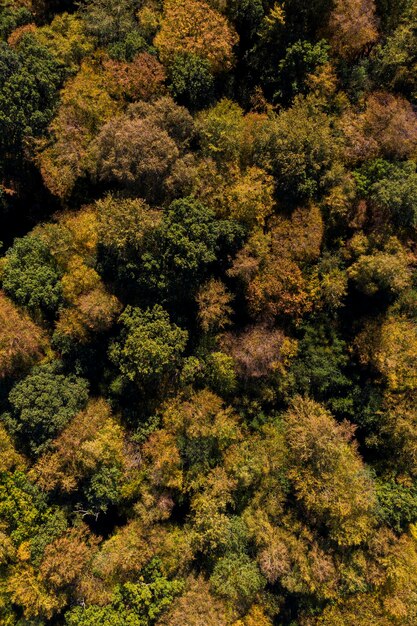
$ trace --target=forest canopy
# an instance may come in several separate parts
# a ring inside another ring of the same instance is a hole
[[[416,626],[417,614],[417,0],[0,0],[0,624],[6,626]]]

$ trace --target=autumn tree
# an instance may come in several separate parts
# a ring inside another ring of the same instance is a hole
[[[327,527],[331,539],[339,545],[350,546],[359,544],[368,539],[373,529],[376,502],[374,486],[352,442],[353,428],[347,424],[338,425],[331,415],[315,402],[298,398],[294,402],[285,417],[287,434],[291,463],[289,474],[299,503],[305,510],[311,522],[322,523]]]
[[[163,67],[155,57],[146,52],[141,52],[134,57],[131,62],[127,62],[111,59],[104,61],[104,66],[110,81],[112,91],[117,97],[125,98],[129,101],[142,100],[149,100],[163,94],[164,88],[165,72]]]
[[[278,194],[288,200],[295,202],[304,201],[319,197],[329,186],[331,181],[337,181],[339,174],[336,167],[340,152],[340,140],[332,128],[330,117],[323,109],[321,100],[310,94],[305,97],[298,96],[290,108],[281,112],[260,127],[258,135],[255,139],[254,148],[256,162],[266,167],[270,166],[276,180]]]
[[[85,507],[92,512],[105,511],[108,505],[118,501],[124,472],[128,470],[128,464],[123,431],[112,415],[109,407],[103,399],[91,401],[84,410],[77,413],[50,446],[51,450],[40,457],[31,472],[34,482],[44,490],[50,492],[57,489],[64,494],[72,494],[79,499],[78,504],[81,509]],[[106,475],[112,479],[106,481]]]
[[[41,172],[46,185],[52,193],[60,198],[65,199],[71,195],[77,179],[85,175],[89,167],[89,147],[91,142],[105,123],[117,113],[118,105],[111,97],[107,87],[106,76],[98,64],[86,59],[82,64],[76,76],[67,81],[61,94],[60,105],[49,129],[51,137],[47,143],[40,143],[38,150],[38,159]]]
[[[168,64],[175,54],[190,53],[201,57],[209,62],[211,69],[215,72],[229,69],[233,61],[233,47],[237,41],[236,33],[223,16],[206,4],[192,0],[180,3],[173,0],[165,0],[163,7],[164,11],[160,30],[155,37],[154,43],[163,62]]]
[[[191,134],[192,126],[191,119],[186,110],[179,107],[168,99],[152,107],[132,105],[126,114],[111,120],[102,129],[92,147],[92,170],[98,180],[138,191],[147,198],[159,197],[161,193],[160,181],[167,177],[171,168],[180,155],[180,142],[185,139],[180,134],[184,130]]]
[[[231,303],[232,297],[220,280],[212,279],[201,287],[197,295],[197,302],[199,307],[199,311],[198,315],[201,327],[206,332],[214,330],[221,330],[230,323],[229,317],[232,312]]]
[[[376,14],[376,9],[374,0],[350,0],[347,2],[337,0],[330,16],[328,27],[331,45],[335,53],[348,60],[356,57],[374,43],[378,40],[378,22]]]
[[[34,324],[26,315],[20,314],[9,299],[0,291],[0,377],[9,376],[18,372],[30,365],[42,355],[43,350],[46,346],[46,342],[41,329]]]

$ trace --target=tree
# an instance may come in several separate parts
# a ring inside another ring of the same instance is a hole
[[[2,7],[2,11],[0,21],[0,38],[6,41],[11,32],[18,28],[32,22],[33,17],[29,9],[25,6],[17,6],[14,4],[6,4]]]
[[[279,62],[279,75],[276,87],[277,89],[273,96],[274,100],[282,100],[287,103],[295,96],[299,94],[305,94],[308,90],[308,77],[316,72],[328,62],[328,53],[329,47],[327,43],[323,40],[313,44],[306,40],[299,40],[289,46],[285,52],[285,57]]]
[[[83,62],[79,71],[75,77],[67,81],[61,94],[60,104],[55,117],[50,124],[49,130],[51,138],[47,143],[40,143],[38,150],[38,157],[39,165],[45,184],[52,193],[62,199],[70,197],[77,179],[85,175],[89,167],[89,151],[90,143],[105,123],[117,113],[118,105],[110,96],[105,74],[97,63],[88,59]]]
[[[285,374],[286,368],[296,351],[296,341],[285,336],[283,332],[277,329],[270,329],[266,326],[258,325],[246,329],[238,335],[231,333],[224,334],[221,341],[224,350],[232,356],[238,372],[243,379],[253,378],[257,379],[270,376],[275,373],[279,375]]]
[[[175,98],[179,103],[184,105],[193,110],[203,108],[213,100],[214,94],[214,78],[211,70],[209,61],[193,53],[177,53],[169,68],[169,76],[171,89]]]
[[[377,41],[378,37],[378,23],[376,15],[376,9],[374,0],[348,0],[348,2],[341,0],[337,0],[330,16],[328,27],[330,42],[335,53],[348,60],[352,60]]]
[[[300,96],[295,98],[293,105],[262,125],[255,140],[254,148],[256,163],[267,168],[270,167],[275,177],[278,195],[286,201],[297,203],[320,197],[329,186],[331,181],[335,182],[339,174],[336,167],[340,153],[340,139],[332,128],[330,116],[323,110],[323,103],[315,96],[310,94],[304,98]]]
[[[164,68],[155,57],[146,52],[140,52],[129,62],[111,59],[104,61],[104,66],[111,83],[111,90],[116,96],[127,99],[128,101],[143,100],[150,100],[162,94],[164,90],[165,74]]]
[[[74,494],[80,501],[80,506],[97,513],[97,511],[106,511],[108,505],[119,499],[121,483],[129,462],[123,431],[112,415],[109,406],[103,399],[90,401],[84,410],[78,412],[59,435],[51,442],[50,450],[40,457],[31,470],[31,475],[35,483],[45,491],[52,492],[57,489],[64,494]],[[99,493],[94,487],[94,480],[98,485],[99,475],[107,472],[113,472],[113,479],[106,493],[99,497]]]
[[[235,249],[243,234],[242,229],[237,223],[231,220],[216,219],[214,212],[192,197],[187,197],[172,202],[163,217],[159,230],[156,234],[156,242],[144,256],[143,279],[146,285],[155,286],[158,291],[170,299],[185,303],[205,279],[210,268],[216,265],[221,266],[226,263],[227,256]]]
[[[6,424],[11,433],[18,436],[24,448],[36,456],[47,449],[51,441],[65,426],[68,422],[87,402],[88,394],[88,384],[86,380],[75,376],[61,373],[59,363],[51,363],[33,368],[28,376],[14,386],[9,395],[9,401],[12,408],[11,414],[5,416]]]
[[[160,488],[175,488],[194,492],[196,497],[192,505],[197,516],[198,511],[205,508],[207,500],[209,505],[214,503],[214,509],[223,511],[230,499],[230,492],[233,482],[229,480],[221,465],[222,457],[230,446],[242,438],[238,417],[230,407],[224,406],[222,399],[206,389],[192,394],[189,399],[179,396],[166,406],[162,416],[162,429],[153,433],[143,447],[144,456],[147,460],[148,476],[151,484]],[[219,534],[215,529],[209,515],[207,519],[215,534]]]
[[[259,225],[263,226],[275,207],[274,194],[275,187],[273,177],[264,170],[257,167],[250,167],[237,177],[225,190],[224,209],[227,216],[249,226]]]
[[[197,302],[199,307],[199,311],[198,315],[201,326],[204,332],[221,330],[230,323],[229,317],[232,312],[231,303],[232,297],[220,280],[212,279],[201,287],[197,295]]]
[[[231,601],[240,609],[247,607],[252,603],[258,593],[264,586],[266,581],[260,572],[258,566],[246,555],[232,554],[219,559],[216,564],[212,575],[210,581],[212,588],[219,596],[224,597]]]
[[[64,69],[65,75],[71,75],[77,72],[83,59],[92,53],[94,48],[94,44],[84,31],[82,20],[76,15],[67,13],[63,13],[55,16],[51,23],[38,28],[34,32],[34,36],[52,55]]]
[[[130,0],[122,0],[115,8],[111,0],[89,0],[83,8],[82,16],[86,26],[87,32],[97,38],[100,45],[106,45],[112,42],[121,40],[138,26],[135,20],[135,4]]]
[[[392,220],[398,228],[412,231],[415,227],[417,223],[417,215],[415,209],[415,199],[417,191],[417,176],[415,164],[411,161],[398,165],[390,165],[385,175],[372,185],[370,189],[370,198],[376,218],[381,217],[387,223]]]
[[[165,613],[176,597],[182,591],[183,585],[181,580],[170,581],[159,573],[149,579],[142,577],[138,583],[128,583],[116,587],[111,604],[104,607],[91,605],[86,608],[76,607],[66,614],[66,626],[93,626],[100,623],[106,624],[106,626],[122,626],[127,623],[131,626],[152,626],[164,612]]]
[[[386,295],[390,298],[398,295],[411,286],[411,278],[409,266],[409,260],[406,253],[399,247],[399,251],[377,251],[373,254],[363,255],[348,269],[348,277],[353,280],[359,290],[369,296],[380,294]]]
[[[165,0],[163,6],[164,10],[161,27],[154,40],[155,45],[164,64],[169,64],[176,54],[190,53],[201,57],[209,62],[212,71],[217,72],[231,68],[233,61],[233,47],[237,42],[237,35],[224,17],[205,3],[194,0],[189,0],[179,3],[174,0]]]
[[[394,10],[400,7],[403,9],[395,29],[389,34],[384,43],[378,50],[378,54],[376,60],[375,73],[377,78],[381,83],[392,89],[399,91],[414,102],[415,100],[415,69],[417,57],[416,38],[415,40],[414,32],[417,16],[416,7],[414,3],[406,0],[405,4],[399,3],[390,6],[390,10]],[[383,17],[387,18],[387,13],[384,11]]]
[[[243,142],[244,122],[244,113],[240,106],[236,103],[226,99],[222,99],[216,105],[200,114],[197,127],[200,137],[203,153],[219,161],[224,164],[230,161],[235,162],[239,160],[242,149]]]
[[[291,462],[289,473],[298,500],[312,522],[324,524],[328,528],[330,538],[341,546],[351,546],[358,545],[370,538],[375,521],[375,512],[376,500],[374,486],[357,452],[355,445],[351,443],[353,428],[346,423],[340,425],[318,404],[310,400],[297,398],[285,416],[286,430]]]
[[[236,257],[232,267],[228,272],[230,276],[239,278],[245,287],[245,293],[250,312],[253,316],[265,321],[270,321],[276,317],[291,317],[298,321],[313,308],[314,300],[315,278],[304,274],[303,266],[306,262],[319,256],[323,233],[323,222],[319,208],[313,205],[293,212],[291,219],[277,217],[270,221],[271,228],[268,234],[254,231]]]
[[[411,157],[415,154],[417,146],[417,134],[415,129],[417,117],[410,103],[403,98],[386,92],[375,92],[368,96],[363,112],[349,110],[341,117],[341,127],[346,140],[345,151],[347,156],[352,163],[379,157],[402,159]]]
[[[3,157],[14,158],[21,152],[23,138],[40,136],[45,130],[52,118],[55,106],[57,102],[58,89],[61,81],[61,71],[57,61],[48,50],[37,42],[34,36],[28,33],[19,40],[17,48],[13,49],[3,42],[0,43],[0,147],[3,153]]]
[[[92,146],[92,171],[99,180],[140,191],[147,198],[159,197],[161,193],[161,182],[167,177],[171,168],[180,155],[181,144],[189,139],[192,129],[192,120],[187,111],[177,106],[169,99],[162,99],[147,107],[145,103],[131,106],[126,114],[109,121],[103,128]]]
[[[169,314],[159,305],[155,305],[152,309],[143,310],[139,308],[128,306],[120,317],[119,322],[122,328],[119,338],[112,342],[109,351],[109,358],[119,369],[123,377],[137,384],[145,390],[157,383],[161,384],[175,373],[181,361],[181,357],[187,343],[188,333],[170,322]]]
[[[34,324],[26,315],[21,315],[9,299],[0,291],[0,378],[14,374],[29,366],[41,356],[44,348],[46,347],[46,341],[41,329]]]
[[[54,314],[62,300],[61,273],[49,250],[39,237],[31,234],[19,239],[16,239],[12,247],[7,251],[2,280],[4,291],[18,304],[26,308],[35,315],[39,316],[43,313],[50,316]]]
[[[160,626],[189,626],[199,626],[203,621],[206,626],[224,626],[231,623],[228,618],[228,612],[226,604],[221,600],[213,595],[207,582],[201,577],[196,579],[190,578],[187,582],[187,587],[185,591],[173,604],[173,605],[166,615],[160,621]]]

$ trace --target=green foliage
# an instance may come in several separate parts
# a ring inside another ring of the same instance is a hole
[[[0,48],[0,150],[6,155],[11,155],[11,151],[18,151],[24,138],[40,135],[51,120],[57,100],[58,90],[61,79],[61,71],[58,63],[46,48],[39,44],[31,34],[25,34],[14,49],[1,41]]]
[[[415,485],[401,484],[402,483],[392,479],[387,481],[378,480],[376,482],[378,502],[378,515],[381,521],[391,527],[395,532],[400,533],[407,530],[409,524],[415,524],[417,520],[417,489]]]
[[[169,580],[160,573],[156,564],[152,564],[145,570],[145,575],[141,577],[139,582],[133,583],[129,582],[116,588],[111,604],[104,607],[95,606],[79,607],[73,609],[67,613],[65,622],[67,626],[95,626],[102,624],[108,626],[152,626],[167,609],[176,597],[182,590],[184,585],[181,580]]]
[[[375,204],[376,208],[382,210],[389,220],[393,220],[396,225],[407,229],[414,228],[417,224],[416,199],[417,201],[417,176],[415,163],[410,162],[399,165],[391,165],[387,171],[387,175],[382,178],[371,187],[370,192],[371,201]]]
[[[198,287],[205,279],[209,268],[220,262],[237,247],[244,231],[238,223],[231,220],[216,219],[214,212],[193,198],[189,197],[173,202],[163,217],[160,228],[156,234],[156,244],[142,256],[144,274],[141,279],[147,285],[155,286],[161,294],[166,293],[170,299],[180,300],[195,292]]]
[[[37,455],[44,451],[53,438],[59,433],[73,416],[86,404],[88,396],[88,383],[84,379],[62,373],[58,363],[53,363],[33,368],[30,374],[20,382],[15,385],[9,395],[9,399],[12,409],[11,414],[5,414],[4,419],[10,431],[20,439],[24,448]]]
[[[178,102],[192,109],[203,108],[212,101],[214,94],[214,79],[208,61],[196,55],[190,54],[182,54],[175,57],[174,61],[170,67],[170,78],[172,93]]]
[[[0,39],[6,40],[13,30],[19,27],[23,26],[33,21],[33,17],[29,10],[24,6],[16,6],[16,4],[12,2],[3,2],[0,15]]]
[[[20,239],[15,240],[14,245],[7,251],[2,280],[5,292],[18,304],[25,307],[34,314],[44,313],[48,315],[54,314],[62,300],[62,289],[60,281],[62,274],[46,245],[37,236],[29,235]]]
[[[334,172],[334,168],[340,146],[338,137],[333,130],[330,117],[322,108],[322,101],[310,95],[305,98],[297,97],[292,106],[275,117],[255,141],[255,148],[260,165],[270,166],[276,179],[278,194],[287,200],[298,202],[303,202],[320,197],[338,173]]]
[[[218,560],[210,579],[211,584],[213,588],[218,594],[231,600],[241,607],[249,606],[256,596],[263,588],[265,584],[265,580],[261,574],[256,564],[246,555],[240,555],[232,553]]]
[[[307,83],[308,75],[312,74],[319,68],[328,62],[328,53],[329,47],[324,39],[312,45],[309,41],[300,40],[289,46],[286,51],[285,56],[280,62],[278,67],[281,80],[281,84],[274,95],[274,100],[280,100],[289,101],[298,94],[303,94],[308,90]]]
[[[119,337],[110,345],[109,356],[111,361],[117,366],[124,377],[144,388],[150,390],[175,373],[180,363],[182,354],[187,343],[188,333],[170,322],[169,314],[159,305],[155,305],[152,309],[143,310],[136,307],[127,307],[119,319],[122,329]]]
[[[314,320],[314,324],[304,325],[303,330],[303,335],[298,344],[298,355],[291,366],[290,374],[293,378],[294,391],[313,397],[320,402],[325,401],[332,410],[336,410],[342,414],[349,413],[352,408],[350,395],[352,384],[346,372],[349,361],[348,348],[346,343],[338,334],[331,324]]]

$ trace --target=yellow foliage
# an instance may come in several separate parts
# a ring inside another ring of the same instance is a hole
[[[58,488],[65,492],[75,491],[80,480],[101,465],[110,465],[126,468],[129,458],[124,442],[124,435],[120,426],[112,416],[108,405],[103,399],[90,401],[85,410],[78,413],[61,434],[53,441],[52,450],[40,458],[30,471],[30,475],[41,488],[48,491]]]
[[[361,363],[372,365],[380,374],[386,382],[390,391],[397,393],[416,391],[417,387],[417,326],[414,321],[403,317],[388,316],[384,319],[370,320],[355,341]]]
[[[230,69],[233,61],[233,46],[238,42],[236,33],[223,16],[204,2],[195,0],[165,0],[161,28],[155,37],[154,44],[158,50],[163,63],[169,64],[177,53],[193,53],[209,61],[213,71],[217,72]]]
[[[24,469],[26,463],[24,458],[16,451],[10,438],[7,432],[2,424],[0,424],[0,472],[6,472],[15,469]]]
[[[29,565],[19,566],[14,568],[7,582],[7,589],[13,602],[22,607],[25,618],[29,620],[34,618],[49,619],[65,605],[65,597],[50,593],[46,588],[40,575],[36,573],[33,567]]]
[[[329,537],[339,545],[346,546],[359,545],[370,537],[374,527],[376,500],[374,486],[357,451],[355,444],[351,441],[354,429],[346,423],[339,425],[324,408],[311,400],[297,398],[285,417],[287,428],[287,437],[292,463],[288,474],[293,484],[298,498],[313,519],[319,519],[329,528]]]
[[[120,106],[110,97],[107,88],[105,75],[96,62],[84,61],[76,76],[68,81],[61,92],[60,106],[56,116],[50,126],[52,141],[48,144],[40,144],[38,154],[38,162],[45,183],[52,193],[65,200],[70,195],[77,178],[87,172],[89,155],[88,149],[91,141],[105,123],[117,114]]]

